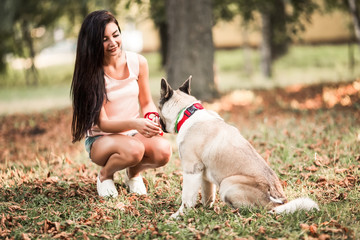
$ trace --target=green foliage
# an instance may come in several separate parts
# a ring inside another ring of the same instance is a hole
[[[0,73],[6,70],[6,61],[5,56],[9,54],[23,58],[30,58],[32,62],[32,66],[30,71],[26,71],[26,80],[28,84],[32,81],[38,85],[38,78],[37,71],[33,63],[35,56],[44,48],[54,42],[52,34],[55,26],[59,26],[71,28],[82,22],[84,18],[89,12],[99,8],[104,8],[116,13],[117,0],[111,0],[102,1],[96,0],[75,1],[67,0],[59,0],[55,1],[51,0],[3,0],[0,10],[0,20],[2,23],[0,27],[0,37],[2,41],[0,48]],[[67,25],[61,23],[66,22],[65,18],[72,23]],[[41,27],[44,33],[38,34],[37,33]],[[63,29],[67,34],[72,32],[68,29]],[[32,77],[32,80],[27,79]]]
[[[332,11],[338,9],[345,11],[349,11],[348,2],[348,0],[324,0],[325,8],[324,10],[327,11]]]
[[[0,15],[0,19],[2,23],[0,29],[0,33],[6,33],[6,36],[11,38],[13,42],[11,46],[7,46],[9,52],[15,53],[17,55],[23,57],[29,57],[28,51],[24,45],[27,36],[24,34],[31,34],[30,38],[34,38],[34,34],[30,31],[43,26],[51,27],[55,22],[63,13],[62,11],[65,0],[54,1],[46,0],[40,2],[36,1],[16,0],[4,0],[4,7],[0,11],[4,11]]]

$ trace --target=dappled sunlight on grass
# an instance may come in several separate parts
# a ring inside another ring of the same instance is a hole
[[[285,88],[276,88],[273,90],[235,90],[222,96],[219,100],[207,104],[207,107],[215,111],[223,110],[230,111],[233,107],[248,106],[262,108],[271,105],[278,106],[285,109],[302,110],[327,109],[333,108],[337,106],[346,107],[354,106],[356,108],[360,109],[360,79],[352,82],[334,83],[328,84],[306,85],[300,84],[289,86]]]

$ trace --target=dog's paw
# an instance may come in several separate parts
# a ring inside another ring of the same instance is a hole
[[[178,211],[170,216],[170,219],[180,219],[182,215],[183,216],[185,214],[185,210],[187,210],[182,206],[181,206]]]
[[[181,214],[180,211],[177,211],[177,212],[171,215],[170,218],[171,219],[175,220],[180,219]]]

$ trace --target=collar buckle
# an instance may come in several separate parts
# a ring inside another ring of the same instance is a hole
[[[199,103],[195,103],[185,109],[184,114],[181,120],[177,121],[175,125],[175,132],[178,133],[180,129],[180,128],[185,121],[189,118],[198,110],[204,109],[202,105]]]

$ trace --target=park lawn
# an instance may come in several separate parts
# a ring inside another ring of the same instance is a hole
[[[88,158],[81,143],[72,144],[70,135],[71,109],[67,108],[32,114],[17,114],[0,117],[1,128],[0,141],[2,148],[0,166],[0,237],[4,239],[199,239],[360,239],[360,110],[359,80],[345,83],[296,87],[267,90],[240,90],[230,93],[211,103],[203,103],[207,108],[215,110],[228,122],[235,125],[269,163],[282,180],[286,194],[290,200],[302,196],[308,196],[319,203],[320,211],[300,212],[289,215],[273,215],[263,209],[255,208],[231,209],[217,198],[213,208],[205,208],[199,204],[179,220],[172,220],[168,217],[177,210],[181,202],[181,188],[182,174],[174,136],[164,135],[172,142],[174,154],[170,163],[163,168],[147,171],[144,175],[149,194],[145,196],[130,195],[122,182],[123,172],[116,173],[115,180],[120,194],[117,199],[103,199],[96,195],[96,176],[99,169]]]

